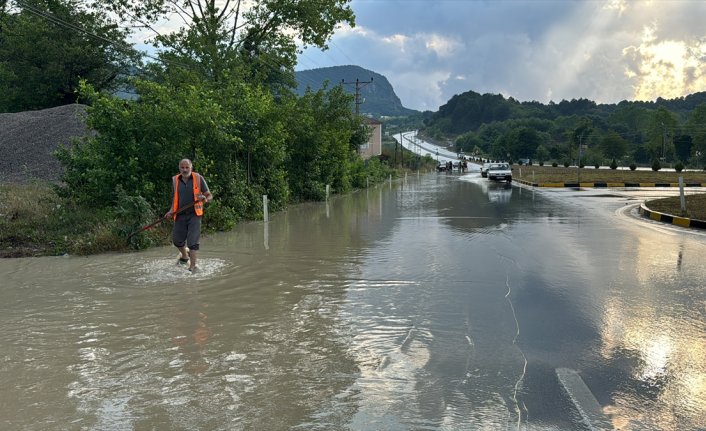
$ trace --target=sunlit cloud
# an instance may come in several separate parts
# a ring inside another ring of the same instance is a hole
[[[451,39],[437,34],[433,34],[428,37],[425,45],[427,49],[434,52],[437,56],[442,57],[448,57],[454,54],[457,47],[461,45]],[[424,37],[423,35],[419,37]]]
[[[380,40],[384,43],[398,48],[400,52],[405,52],[405,43],[408,39],[408,37],[404,35],[399,34],[395,34],[387,37],[382,37]]]
[[[344,23],[339,25],[336,29],[336,34],[335,32],[337,38],[343,38],[359,36],[364,37],[368,36],[369,32],[367,28],[363,26],[352,27],[346,23]]]
[[[628,7],[627,0],[610,0],[606,2],[606,3],[603,7],[604,9],[611,10],[616,10],[621,14],[626,11]]]
[[[646,27],[642,42],[636,46],[629,46],[622,51],[628,62],[625,74],[633,82],[634,98],[640,100],[653,100],[658,97],[669,98],[679,97],[694,92],[706,90],[706,65],[703,61],[706,45],[705,40],[697,40],[692,42],[676,40],[658,40],[655,34],[657,30],[653,27]]]

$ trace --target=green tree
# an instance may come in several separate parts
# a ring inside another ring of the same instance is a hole
[[[83,79],[99,90],[109,90],[117,88],[121,82],[120,78],[128,73],[131,65],[139,64],[136,51],[125,42],[127,32],[117,27],[105,12],[87,8],[84,2],[76,0],[25,0],[19,3],[10,1],[0,3],[0,89],[0,112],[14,112],[47,108],[76,102],[79,80]]]
[[[674,149],[676,157],[679,161],[686,162],[688,161],[692,151],[693,142],[691,136],[686,134],[680,134],[675,136],[673,141]]]
[[[537,161],[543,162],[549,160],[550,156],[550,153],[548,149],[543,145],[539,145],[536,150],[535,153],[535,157]]]
[[[326,185],[331,185],[336,192],[348,191],[352,187],[351,164],[357,157],[356,147],[362,142],[367,140],[367,134],[359,118],[351,115],[350,108],[351,96],[345,93],[341,86],[315,92],[309,91],[302,97],[297,100],[290,114],[290,130],[287,164],[289,168],[289,184],[294,198],[299,200],[324,199]]]
[[[661,105],[657,110],[653,112],[650,121],[647,131],[647,136],[648,142],[646,147],[652,158],[660,158],[669,159],[674,152],[674,148],[670,139],[674,136],[674,132],[677,128],[678,124],[678,120],[675,115]]]
[[[624,139],[616,131],[610,131],[604,135],[600,142],[599,148],[605,157],[609,159],[620,159],[626,154],[628,146],[628,142]]]
[[[571,132],[571,146],[570,153],[577,154],[577,163],[584,163],[579,161],[584,153],[589,141],[589,136],[592,132],[594,128],[590,119],[585,117],[580,119],[576,127]],[[576,149],[574,153],[574,148]]]
[[[297,39],[305,46],[313,45],[324,49],[336,26],[344,22],[354,27],[355,19],[349,0],[261,0],[253,3],[242,0],[228,0],[224,3],[211,0],[187,0],[180,2],[169,0],[153,0],[146,2],[133,2],[121,0],[94,0],[100,5],[115,13],[124,20],[154,31],[153,44],[159,48],[166,48],[159,56],[168,64],[167,71],[174,67],[188,67],[203,77],[219,82],[237,77],[252,83],[263,83],[275,88],[295,86],[292,74],[296,61]],[[161,34],[152,27],[159,19],[179,15],[186,25],[174,33]]]
[[[692,139],[692,147],[696,160],[696,164],[703,163],[706,158],[706,103],[702,103],[695,108],[690,114],[686,123],[686,128]]]
[[[535,153],[537,148],[542,142],[541,135],[533,128],[523,127],[516,131],[517,137],[514,148],[512,150],[513,158],[531,158]]]
[[[480,148],[484,146],[484,143],[477,133],[473,132],[468,132],[458,137],[455,142],[455,148],[457,152],[463,151],[468,154],[473,153],[475,148]]]

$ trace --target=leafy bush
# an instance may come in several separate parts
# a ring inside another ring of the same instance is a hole
[[[142,199],[153,209],[163,209],[171,200],[171,177],[176,174],[179,161],[184,157],[193,160],[195,171],[203,175],[219,204],[212,210],[217,219],[210,226],[231,226],[240,218],[256,218],[262,213],[262,195],[267,193],[273,210],[284,208],[290,198],[285,165],[287,135],[282,110],[289,105],[276,103],[269,91],[235,81],[214,89],[211,83],[198,81],[177,85],[169,85],[143,81],[134,81],[140,99],[130,101],[122,100],[97,92],[89,85],[81,85],[81,97],[91,105],[88,111],[88,125],[98,134],[57,151],[57,157],[65,165],[64,186],[58,189],[61,196],[82,204],[98,208],[114,208],[132,199]]]
[[[568,161],[564,161],[564,167],[568,168],[570,166],[570,162]]]
[[[617,163],[615,159],[612,159],[610,166],[610,167],[612,170],[616,170],[618,166]]]
[[[660,170],[661,168],[661,164],[659,160],[658,159],[654,159],[651,166],[652,170],[656,172]]]
[[[363,188],[370,184],[378,183],[385,180],[391,174],[391,169],[385,164],[381,163],[379,159],[374,157],[367,160],[363,160],[354,155],[355,159],[352,163],[352,175],[353,179],[352,184],[354,188]]]
[[[599,169],[600,168],[600,164],[598,163],[594,163],[594,167],[595,169]]]
[[[682,162],[679,162],[675,164],[675,168],[674,166],[676,172],[682,172],[684,168],[684,166]]]
[[[558,163],[556,162],[552,162],[552,167],[557,167],[558,165]]]
[[[544,161],[539,161],[539,166],[544,166]]]
[[[629,166],[629,167],[631,171],[635,171],[637,166],[636,165],[635,163],[631,163]]]
[[[150,224],[154,221],[156,217],[147,200],[141,196],[135,196],[127,194],[122,186],[118,185],[116,188],[117,192],[117,202],[114,211],[116,220],[113,225],[112,232],[115,237],[122,238],[126,238],[134,232],[138,232],[142,226],[146,226]],[[154,243],[148,235],[133,235],[130,239],[130,243],[134,248],[139,249],[146,248]],[[107,236],[104,236],[103,242],[107,241]]]
[[[235,211],[231,208],[222,204],[219,200],[215,199],[205,206],[204,223],[204,228],[209,231],[227,231],[233,229],[235,226],[235,221],[237,218]]]

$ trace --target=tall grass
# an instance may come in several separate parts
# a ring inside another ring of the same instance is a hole
[[[81,207],[69,201],[64,200],[55,193],[51,185],[44,183],[34,183],[25,185],[0,185],[0,257],[11,257],[74,254],[83,255],[134,248],[135,244],[128,244],[114,213],[106,210],[98,211],[92,208]],[[152,243],[167,243],[168,227],[163,227],[140,237],[139,241]]]

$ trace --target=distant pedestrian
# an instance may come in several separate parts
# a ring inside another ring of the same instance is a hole
[[[168,218],[173,218],[174,222],[172,237],[173,244],[178,248],[181,254],[178,261],[179,265],[189,263],[189,271],[197,272],[197,252],[199,248],[201,220],[203,215],[204,202],[210,202],[213,197],[204,178],[193,170],[192,162],[188,159],[182,159],[179,164],[179,173],[172,178],[173,196],[171,209],[164,216]]]

